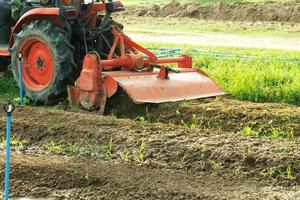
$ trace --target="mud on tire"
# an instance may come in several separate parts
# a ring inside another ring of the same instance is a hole
[[[75,49],[69,42],[69,37],[67,32],[57,27],[51,23],[46,21],[34,21],[28,25],[24,26],[21,32],[15,35],[14,36],[14,44],[10,50],[11,56],[11,62],[10,69],[12,72],[16,83],[19,83],[19,66],[17,57],[17,53],[21,50],[23,43],[29,38],[34,37],[45,43],[50,50],[52,55],[53,71],[52,79],[48,85],[44,88],[40,90],[33,89],[28,87],[24,83],[24,90],[25,96],[29,97],[35,105],[47,105],[54,104],[60,101],[63,96],[64,98],[67,94],[67,85],[73,83],[76,79],[79,74],[80,69],[78,65],[74,62],[74,53]],[[25,67],[26,63],[22,63]]]

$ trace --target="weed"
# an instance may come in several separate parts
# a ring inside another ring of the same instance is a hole
[[[175,163],[176,170],[177,169],[184,169],[185,166],[184,163],[180,162],[179,162]]]
[[[10,143],[12,147],[14,147],[23,148],[27,143],[27,141],[15,136],[12,136],[11,139]],[[3,136],[1,139],[1,141],[0,145],[4,147],[5,149],[6,145],[6,140]]]
[[[143,116],[139,116],[138,118],[137,116],[137,120],[143,123],[146,123],[147,121],[145,117]]]
[[[218,162],[214,160],[208,160],[208,162],[211,166],[213,170],[218,171],[221,169],[222,169],[221,163]]]
[[[179,109],[176,109],[176,115],[180,115],[181,113]]]
[[[120,156],[123,161],[128,162],[130,161],[130,156],[128,152],[124,153],[120,153],[122,154]]]
[[[252,136],[256,137],[263,136],[270,136],[276,139],[281,138],[286,138],[293,139],[294,137],[294,130],[291,130],[285,131],[280,128],[277,128],[273,127],[268,130],[255,130],[250,127],[251,126],[247,126],[240,130],[239,133],[240,134],[244,136]]]
[[[145,159],[144,154],[146,146],[145,142],[143,139],[140,145],[139,149],[135,150],[134,152],[134,156],[135,160],[141,164],[143,164]]]
[[[201,148],[197,150],[197,152],[198,156],[202,159],[206,159],[208,156],[209,158],[209,156],[212,152],[210,149],[206,148]]]
[[[198,120],[197,116],[194,114],[193,113],[192,118],[190,128],[194,129],[197,128]]]
[[[43,146],[45,149],[53,153],[59,154],[64,152],[63,147],[61,145],[57,144],[53,141],[51,140],[50,142],[46,142]]]
[[[188,123],[184,122],[184,120],[181,120],[180,125],[181,123],[181,126],[185,127],[183,128],[188,128],[189,127]]]
[[[89,144],[90,145],[85,146],[83,150],[83,152],[87,154],[91,154],[95,152],[95,150],[94,146],[93,146]]]
[[[293,176],[293,172],[292,171],[291,166],[288,166],[287,170],[286,171],[287,173],[286,178],[289,180],[293,180],[297,177]]]
[[[57,131],[58,131],[68,126],[64,123],[62,122],[57,124],[56,124],[49,129],[51,129]]]
[[[275,169],[272,167],[266,170],[262,170],[260,173],[261,176],[266,177],[270,179],[272,179],[273,178],[275,173]]]
[[[248,145],[245,145],[244,150],[243,148],[242,155],[243,159],[244,159],[250,155],[251,155],[252,151],[251,147],[248,143]]]
[[[259,132],[252,129],[251,127],[247,126],[245,127],[241,130],[239,132],[240,135],[247,136],[251,136],[258,137],[260,133]]]
[[[112,136],[111,136],[107,145],[104,146],[101,150],[100,154],[106,158],[110,158],[112,157],[113,149],[113,141]]]
[[[111,116],[111,124],[114,125],[115,125],[117,120],[117,116],[112,112],[110,116]]]
[[[64,152],[71,154],[78,154],[80,151],[80,147],[76,144],[67,144],[69,145],[65,145],[67,146],[63,148]]]
[[[294,137],[294,132],[293,130],[285,131],[284,131],[280,128],[274,128],[272,127],[270,131],[273,138],[288,138],[293,139]]]
[[[31,101],[28,97],[24,97],[23,100],[23,105],[30,105]],[[20,100],[21,102],[20,97],[17,97],[13,99],[13,103],[20,105]]]
[[[282,148],[282,151],[285,153],[290,153],[294,148],[296,144],[295,141],[290,141],[287,145]]]
[[[296,178],[293,174],[291,166],[289,165],[286,170],[286,173],[282,173],[284,172],[279,171],[282,177],[286,179],[291,181],[296,179]]]

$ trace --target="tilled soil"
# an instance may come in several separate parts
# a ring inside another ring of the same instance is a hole
[[[120,164],[95,160],[50,156],[23,154],[13,153],[12,162],[11,188],[12,196],[21,197],[35,197],[41,199],[146,199],[168,199],[172,200],[183,199],[252,199],[283,199],[296,200],[299,194],[297,187],[291,187],[287,188],[276,186],[268,186],[254,180],[226,179],[219,176],[210,175],[203,173],[199,175],[195,175],[188,172],[179,172],[162,169],[154,169],[143,167],[135,167],[125,164]],[[3,155],[1,155],[1,162],[3,162]],[[3,176],[3,170],[0,175]]]
[[[227,3],[221,2],[212,4],[180,3],[177,1],[173,1],[170,3],[160,5],[156,5],[152,7],[132,6],[128,6],[126,14],[130,14],[134,13],[138,16],[168,17],[187,17],[206,20],[238,21],[274,21],[287,22],[300,23],[300,3],[296,1],[297,2],[282,2],[250,3]]]
[[[41,108],[27,107],[22,109],[18,108],[14,114],[13,140],[15,144],[12,172],[14,196],[34,195],[38,197],[57,197],[70,199],[80,197],[84,199],[94,198],[113,199],[250,199],[274,199],[277,195],[278,199],[284,199],[284,195],[289,195],[287,199],[298,198],[297,186],[300,182],[300,164],[299,127],[300,107],[282,104],[258,104],[222,99],[203,101],[192,101],[175,104],[165,104],[147,110],[146,115],[137,117],[134,121],[135,116],[124,116],[131,119],[119,119],[114,116],[100,116],[90,113],[68,112],[51,108]],[[295,137],[275,138],[271,135],[258,137],[244,136],[239,132],[245,126],[250,126],[254,129],[269,129],[273,127],[278,127],[283,130],[292,129],[297,133]],[[4,118],[0,118],[0,133],[4,136]],[[33,157],[27,153],[34,153]],[[5,115],[1,110],[0,115]]]

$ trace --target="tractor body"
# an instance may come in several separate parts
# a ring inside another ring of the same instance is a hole
[[[192,58],[186,54],[176,58],[167,58],[159,59],[153,53],[130,39],[123,31],[123,26],[111,19],[111,13],[123,11],[124,7],[121,2],[104,1],[85,4],[80,0],[54,0],[39,2],[28,0],[26,10],[20,18],[11,29],[10,38],[5,45],[1,45],[0,56],[9,56],[11,60],[10,68],[14,75],[14,79],[18,82],[19,65],[17,61],[17,54],[21,53],[23,57],[23,81],[25,94],[36,104],[51,104],[56,103],[68,95],[71,107],[82,107],[89,110],[99,110],[100,113],[104,113],[107,102],[120,90],[124,90],[133,101],[138,104],[147,103],[161,103],[218,96],[225,94],[202,70],[192,68]]]

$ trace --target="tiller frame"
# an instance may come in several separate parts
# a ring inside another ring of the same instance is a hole
[[[154,75],[159,80],[168,80],[170,77],[170,73],[197,73],[204,77],[208,77],[201,69],[192,69],[192,57],[187,55],[183,55],[179,57],[171,58],[157,58],[152,52],[133,41],[116,26],[112,26],[112,33],[115,37],[109,54],[107,60],[101,60],[99,54],[96,52],[91,52],[87,53],[84,59],[82,71],[74,86],[69,86],[68,89],[69,99],[71,107],[82,107],[88,110],[94,110],[99,109],[100,114],[104,114],[107,99],[113,96],[117,91],[119,86],[123,88],[135,103],[160,103],[170,101],[183,100],[181,99],[158,99],[154,98],[147,99],[139,98],[140,93],[147,93],[146,89],[141,88],[135,92],[134,90],[139,87],[135,81],[125,84],[125,82],[131,78],[145,80],[147,85],[146,77],[151,76],[152,80]],[[209,95],[205,95],[205,97],[223,95],[224,93],[214,83],[213,85],[215,92]],[[162,85],[167,82],[161,81],[150,89],[164,89]],[[201,98],[201,96],[196,96],[188,97],[185,99],[192,99]],[[167,64],[177,64],[177,68],[168,67]],[[116,52],[117,46],[120,50],[120,56],[116,56]],[[158,72],[154,70],[158,68]]]

